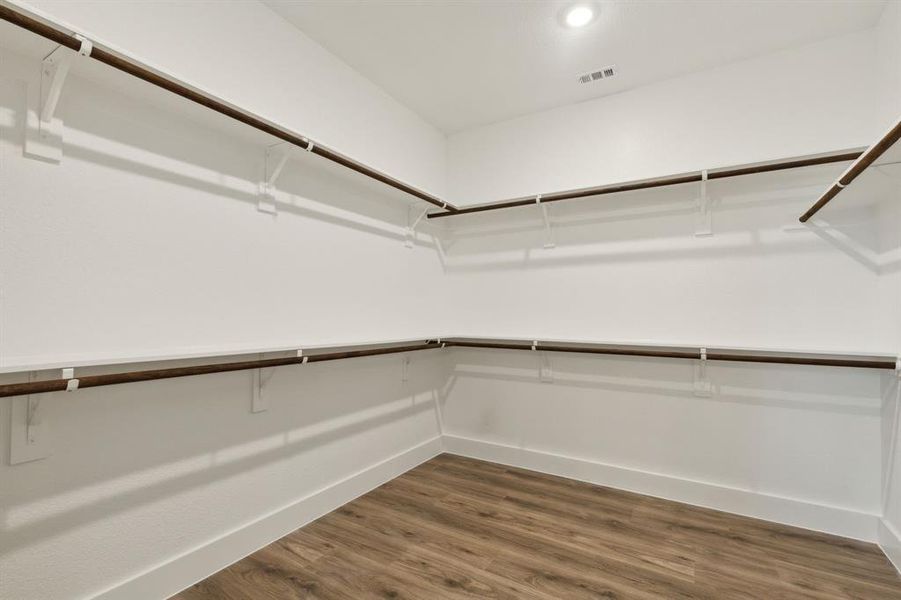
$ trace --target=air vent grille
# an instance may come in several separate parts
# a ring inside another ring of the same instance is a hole
[[[618,73],[615,65],[604,67],[602,69],[578,76],[580,83],[585,84],[613,77]]]

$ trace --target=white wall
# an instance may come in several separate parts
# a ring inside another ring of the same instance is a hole
[[[448,139],[449,197],[452,202],[467,204],[652,177],[683,172],[868,145],[885,125],[873,112],[876,79],[874,35],[865,31],[630,90],[626,92],[458,133]]]
[[[877,65],[879,88],[879,97],[881,105],[881,118],[887,127],[901,116],[901,5],[897,2],[888,2],[876,28]]]

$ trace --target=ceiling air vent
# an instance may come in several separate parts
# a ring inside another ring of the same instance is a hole
[[[617,72],[615,65],[608,66],[596,71],[579,76],[579,81],[583,84],[590,83],[615,76]]]

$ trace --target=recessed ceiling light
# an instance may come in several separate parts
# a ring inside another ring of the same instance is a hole
[[[582,5],[577,5],[568,10],[565,16],[565,21],[568,26],[574,28],[581,27],[591,22],[594,16],[594,11],[590,6]]]

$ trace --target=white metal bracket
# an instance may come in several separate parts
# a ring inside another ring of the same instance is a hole
[[[539,358],[539,380],[544,383],[553,383],[554,379],[553,371],[551,366],[549,357],[547,352],[541,351]]]
[[[712,236],[712,219],[711,200],[708,194],[708,174],[707,170],[702,170],[701,175],[700,190],[698,200],[698,210],[696,220],[695,236]]]
[[[408,226],[407,224],[405,239],[405,246],[408,248],[413,248],[414,246],[416,232],[416,228],[427,214],[429,209],[427,208],[422,210],[417,216],[413,217],[413,206],[408,211],[407,220]]]
[[[13,465],[45,458],[51,454],[51,448],[47,425],[43,415],[45,411],[41,406],[42,395],[28,395],[28,396],[12,398],[10,418],[10,446],[9,463]],[[30,372],[27,377],[29,382],[37,381],[37,372]]]
[[[712,394],[712,386],[707,374],[707,352],[706,348],[701,348],[700,351],[699,359],[695,365],[694,378],[694,395],[701,397],[710,397]]]
[[[259,184],[258,211],[270,214],[277,214],[274,192],[276,183],[282,172],[295,147],[287,142],[283,142],[267,147],[264,151],[264,166],[263,177]]]
[[[544,224],[545,234],[545,242],[543,247],[547,249],[555,248],[556,245],[553,236],[549,214],[547,205],[541,202],[541,194],[536,195],[536,203],[540,208]]]
[[[409,381],[409,378],[411,361],[410,356],[406,355],[402,359],[402,366],[401,381],[405,383]]]
[[[62,139],[63,123],[55,114],[72,61],[77,55],[90,56],[93,46],[90,40],[75,34],[82,44],[77,52],[60,45],[44,58],[41,65],[39,91],[30,86],[25,151],[26,156],[58,163],[62,156]]]
[[[269,407],[269,402],[265,390],[270,380],[274,373],[274,369],[263,369],[259,368],[251,371],[252,377],[252,394],[251,413],[258,413],[267,411]]]
[[[538,353],[538,375],[540,382],[554,382],[553,373],[547,353],[543,351],[539,351],[539,340],[533,340],[531,344],[531,350]]]

